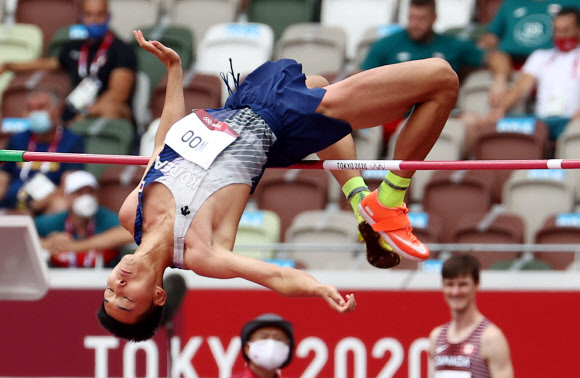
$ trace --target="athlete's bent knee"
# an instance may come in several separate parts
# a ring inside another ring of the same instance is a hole
[[[321,76],[317,75],[308,75],[306,78],[306,86],[309,88],[324,87],[330,85],[329,81],[325,78]]]

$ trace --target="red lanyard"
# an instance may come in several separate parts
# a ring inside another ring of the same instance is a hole
[[[63,131],[62,126],[57,126],[55,134],[49,145],[48,152],[56,152],[62,138]],[[20,176],[21,180],[24,181],[28,178],[30,171],[32,167],[32,162],[24,162],[21,169]],[[36,135],[32,132],[28,145],[28,151],[36,151],[37,143],[37,139]],[[50,169],[52,163],[48,162],[42,162],[39,170],[43,173],[47,173]]]
[[[85,78],[87,75],[87,70],[91,76],[95,76],[102,65],[106,63],[105,55],[107,51],[111,45],[114,39],[113,33],[108,32],[101,43],[97,52],[91,63],[90,67],[88,67],[88,63],[89,43],[85,42],[81,48],[79,58],[78,69],[78,73],[81,78]]]
[[[66,220],[65,221],[65,232],[71,236],[74,236],[74,228],[70,216],[67,216]],[[95,223],[94,219],[91,218],[87,226],[87,232],[85,238],[89,238],[93,236],[95,231]]]
[[[57,126],[55,134],[51,141],[47,151],[52,153],[56,152],[61,140],[63,131],[62,130],[62,126]],[[32,133],[29,142],[27,151],[36,151],[37,143],[37,138],[36,134]]]
[[[85,267],[94,267],[96,263],[97,253],[95,249],[93,249],[86,251],[86,255],[79,261],[77,258],[77,254],[73,252],[68,252],[68,257],[70,266],[79,266],[79,264]],[[65,223],[65,232],[72,237],[74,237],[74,228],[70,216],[67,216]],[[93,236],[95,231],[95,222],[93,218],[91,218],[87,226],[85,239],[89,238]]]

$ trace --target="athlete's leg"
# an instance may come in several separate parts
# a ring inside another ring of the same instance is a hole
[[[317,110],[321,113],[350,123],[353,129],[368,128],[402,117],[411,107],[416,106],[399,136],[395,147],[394,158],[398,160],[423,160],[428,154],[439,135],[456,101],[458,88],[457,76],[448,63],[440,59],[427,59],[407,63],[381,67],[365,71],[327,87],[327,92]],[[363,199],[358,210],[366,220],[396,252],[414,260],[422,260],[428,257],[430,251],[413,235],[407,215],[408,210],[403,202],[404,195],[414,171],[394,171],[388,173],[379,189]]]
[[[458,83],[457,76],[446,61],[436,58],[427,59],[380,67],[359,73],[327,87],[327,91],[317,111],[328,116],[348,122],[355,129],[374,127],[402,117],[415,105],[415,108],[400,134],[395,147],[394,160],[423,160],[428,154],[439,135],[457,99]],[[397,171],[396,174],[402,177],[412,177],[413,171]]]
[[[372,265],[381,268],[389,268],[398,265],[400,261],[400,257],[392,251],[392,249],[387,243],[380,243],[379,235],[367,224],[359,213],[358,208],[364,197],[370,193],[369,189],[361,175],[361,172],[357,170],[342,170],[331,172],[340,185],[344,194],[352,208],[359,224],[359,240],[364,240],[366,245],[367,259]],[[353,138],[350,134],[337,142],[316,154],[322,159],[353,160],[357,159]],[[306,84],[308,88],[319,87],[323,87],[329,85],[328,81],[324,78],[319,76],[308,76],[306,80]]]

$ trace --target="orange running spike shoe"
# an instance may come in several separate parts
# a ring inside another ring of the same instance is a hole
[[[403,206],[392,208],[387,207],[379,203],[378,198],[378,191],[376,190],[367,195],[359,205],[358,211],[362,217],[366,220],[373,230],[377,232],[384,241],[392,247],[394,251],[407,258],[414,261],[425,261],[429,256],[429,250],[412,232],[412,228],[407,214],[409,210],[403,202]]]

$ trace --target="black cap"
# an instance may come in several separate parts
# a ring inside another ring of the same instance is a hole
[[[279,367],[282,368],[288,365],[291,361],[293,357],[294,345],[294,337],[292,324],[278,315],[272,313],[268,313],[259,316],[244,325],[241,331],[242,354],[247,363],[249,362],[249,358],[246,354],[244,348],[245,345],[256,330],[266,327],[275,327],[284,331],[288,337],[290,351],[287,360]]]

